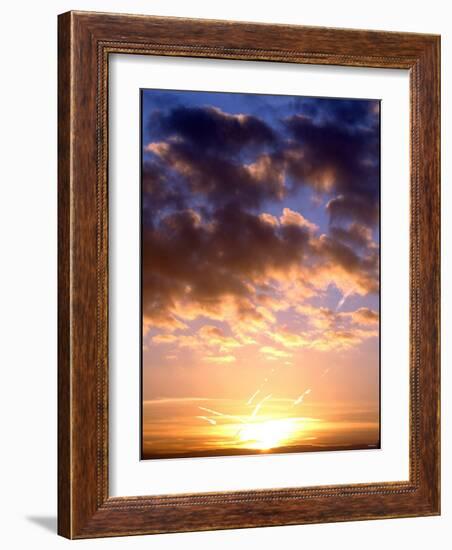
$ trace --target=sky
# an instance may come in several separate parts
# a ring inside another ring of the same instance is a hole
[[[142,289],[143,371],[142,458],[168,458],[379,447],[379,277],[380,101],[368,100],[186,91],[142,90]]]

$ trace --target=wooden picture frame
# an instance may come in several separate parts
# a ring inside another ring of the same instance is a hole
[[[68,538],[81,538],[388,518],[436,515],[440,513],[440,318],[440,122],[440,37],[432,35],[245,23],[82,12],[70,12],[59,16],[58,111],[58,207],[59,211],[58,278],[59,305],[58,324],[58,533]],[[410,290],[410,481],[199,494],[169,495],[146,497],[109,497],[108,483],[108,101],[109,55],[115,53],[198,57],[402,69],[409,69],[411,121]]]

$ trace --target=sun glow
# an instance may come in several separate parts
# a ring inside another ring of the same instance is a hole
[[[268,450],[281,445],[285,441],[289,440],[295,429],[296,423],[294,419],[282,419],[280,420],[272,420],[245,424],[240,430],[238,434],[242,447],[250,449],[264,450]]]

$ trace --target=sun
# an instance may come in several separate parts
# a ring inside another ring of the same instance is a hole
[[[290,438],[295,428],[295,421],[292,419],[283,419],[279,420],[273,420],[261,422],[255,422],[246,424],[240,429],[238,436],[243,447],[251,449],[263,450],[268,450],[279,446]]]

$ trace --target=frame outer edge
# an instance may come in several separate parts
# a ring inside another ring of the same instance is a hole
[[[437,155],[437,176],[439,195],[438,199],[439,203],[439,214],[440,218],[439,222],[438,239],[439,254],[438,265],[438,285],[439,297],[437,313],[438,331],[438,341],[437,345],[438,353],[438,379],[437,402],[437,415],[436,419],[438,434],[438,442],[437,446],[438,460],[438,467],[437,478],[438,490],[437,495],[438,499],[437,506],[437,514],[441,515],[441,426],[441,221],[441,128],[441,36],[438,36],[436,41],[437,59],[435,69],[438,80],[436,90],[436,95],[438,108],[437,119],[438,123],[436,139]]]
[[[413,87],[414,103],[414,121],[417,153],[416,174],[414,184],[414,210],[412,205],[411,209],[416,221],[411,230],[411,238],[415,243],[415,255],[414,264],[418,264],[419,279],[413,278],[411,292],[418,296],[417,300],[419,311],[414,316],[416,325],[414,339],[410,344],[415,354],[414,361],[419,364],[419,377],[415,382],[414,390],[419,396],[416,424],[414,428],[416,435],[416,453],[420,452],[417,458],[418,470],[416,477],[422,505],[428,515],[440,515],[440,246],[440,37],[431,35],[429,44],[424,50],[413,68],[418,83]]]
[[[422,95],[421,116],[425,117],[424,134],[421,144],[421,153],[425,153],[422,178],[424,202],[420,227],[421,250],[424,255],[424,260],[421,264],[423,275],[424,292],[421,291],[422,300],[426,302],[424,306],[428,312],[429,326],[424,325],[421,341],[421,354],[426,364],[420,373],[425,377],[423,384],[426,389],[426,400],[423,406],[432,413],[423,415],[423,431],[429,436],[431,445],[425,447],[423,458],[427,496],[431,511],[434,515],[441,515],[441,495],[441,431],[440,417],[441,403],[440,380],[440,329],[441,293],[440,284],[441,270],[440,251],[441,239],[440,235],[441,203],[440,174],[440,55],[441,41],[440,37],[433,37],[431,45],[426,51],[424,60],[425,66],[422,76],[424,91]]]
[[[58,534],[72,539],[72,474],[71,444],[72,436],[70,395],[71,393],[71,345],[70,341],[71,325],[71,278],[70,274],[71,264],[70,259],[71,237],[71,157],[72,153],[71,142],[72,126],[71,122],[72,112],[71,60],[72,18],[70,12],[58,16],[58,529]]]

